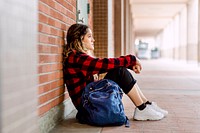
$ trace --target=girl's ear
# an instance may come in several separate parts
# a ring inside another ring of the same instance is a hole
[[[83,42],[84,39],[83,35],[82,37],[81,35],[81,41],[84,45],[84,40]]]

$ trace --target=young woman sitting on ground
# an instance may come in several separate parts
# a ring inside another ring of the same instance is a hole
[[[127,69],[133,70],[136,74],[139,74],[142,68],[140,61],[133,55],[121,56],[117,58],[94,58],[89,52],[94,50],[94,43],[95,41],[91,29],[87,25],[79,24],[74,24],[69,27],[66,38],[67,39],[67,43],[64,47],[63,57],[64,61],[63,63],[64,81],[67,87],[70,96],[74,105],[79,112],[83,107],[81,103],[81,96],[84,89],[86,85],[93,81],[97,80],[94,75],[96,75],[107,72],[104,78],[112,80],[118,84],[122,89],[124,93],[128,95],[128,96],[136,107],[135,111],[134,109],[133,119],[138,120],[160,120],[164,118],[168,113],[167,111],[162,109],[154,102],[150,102],[144,95],[132,75]],[[79,113],[76,116],[78,120],[80,118]]]

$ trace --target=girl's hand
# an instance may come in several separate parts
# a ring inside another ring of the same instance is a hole
[[[135,65],[134,67],[133,65],[133,71],[137,74],[139,74],[141,70],[139,65]]]
[[[140,59],[136,59],[136,65],[133,66],[133,71],[137,74],[139,74],[142,68],[141,64],[139,60]]]

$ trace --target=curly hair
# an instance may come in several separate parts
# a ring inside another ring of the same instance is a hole
[[[69,53],[73,51],[71,50],[75,50],[79,52],[86,52],[86,51],[83,45],[81,40],[82,40],[88,31],[88,27],[89,28],[87,25],[81,24],[74,24],[70,26],[67,33],[66,40],[67,40],[67,44],[65,44],[63,50],[63,54],[64,58],[67,58]]]

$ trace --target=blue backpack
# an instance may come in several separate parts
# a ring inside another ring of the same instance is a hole
[[[89,83],[86,87],[83,92],[81,101],[84,109],[87,113],[86,114],[82,114],[83,120],[84,118],[84,123],[97,126],[110,126],[108,125],[116,126],[125,124],[126,127],[129,127],[129,122],[124,112],[124,108],[122,102],[122,97],[123,93],[121,89],[118,85],[118,84],[111,80],[107,79],[103,79],[98,81]]]

